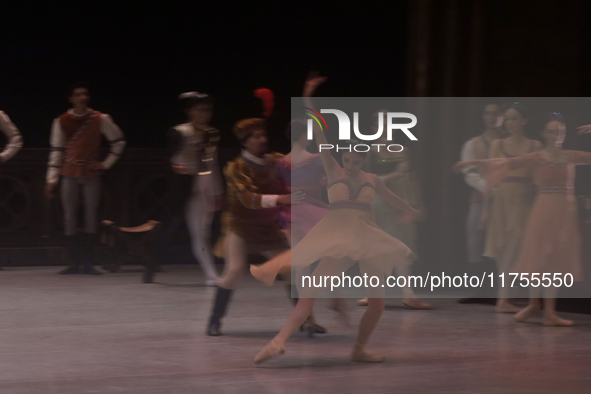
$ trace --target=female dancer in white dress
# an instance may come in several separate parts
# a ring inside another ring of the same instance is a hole
[[[574,185],[575,165],[591,165],[591,153],[578,151],[564,151],[561,146],[566,134],[566,127],[561,114],[554,114],[547,119],[542,135],[545,141],[545,149],[518,157],[462,161],[455,165],[456,170],[475,164],[484,167],[489,189],[497,185],[511,170],[526,169],[533,171],[537,192],[534,204],[528,219],[521,248],[514,272],[526,277],[531,281],[529,306],[516,314],[514,318],[519,322],[527,320],[541,308],[540,297],[544,298],[544,317],[543,324],[549,326],[572,326],[574,322],[559,318],[556,313],[556,299],[559,288],[554,286],[556,275],[570,275],[574,281],[583,280],[583,269],[581,261],[581,242]],[[545,282],[547,274],[551,276],[550,285]]]
[[[280,255],[263,265],[260,270],[251,271],[258,279],[271,284],[279,272],[290,271],[292,265],[299,270],[308,267],[316,261],[322,260],[311,276],[340,275],[358,260],[361,272],[370,276],[377,276],[382,284],[395,265],[410,264],[409,256],[412,252],[408,247],[379,228],[375,221],[371,212],[371,205],[375,192],[393,205],[418,218],[420,213],[386,188],[382,181],[376,175],[368,174],[361,170],[365,157],[363,153],[345,152],[342,158],[343,167],[335,160],[329,151],[323,150],[321,157],[329,182],[328,191],[330,204],[329,213],[319,221],[293,249]],[[255,363],[260,363],[270,358],[284,353],[286,340],[302,325],[311,312],[315,297],[323,288],[298,288],[301,298],[282,329],[261,351],[254,359]],[[368,297],[368,307],[360,322],[357,342],[351,357],[354,362],[384,362],[384,357],[365,353],[365,347],[380,318],[384,308],[385,287],[367,287]],[[324,81],[324,77],[312,77],[307,81],[303,94],[307,107],[312,107],[309,99],[318,85]],[[322,144],[327,142],[324,132],[315,128],[316,143]]]
[[[533,184],[533,170],[529,168],[517,168],[506,173],[504,178],[497,186],[489,212],[484,213],[487,224],[486,247],[483,255],[496,260],[498,273],[513,273],[525,232],[527,221],[535,196],[535,188]],[[512,158],[521,156],[542,149],[542,144],[538,141],[527,138],[525,134],[525,126],[527,122],[527,116],[523,106],[516,104],[504,112],[504,127],[509,134],[507,138],[495,140],[492,145],[489,154],[489,158]],[[510,287],[499,287],[496,309],[500,313],[516,313],[521,309],[510,303]]]

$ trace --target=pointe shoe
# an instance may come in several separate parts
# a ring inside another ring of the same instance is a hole
[[[364,351],[363,348],[356,344],[354,351],[351,355],[351,360],[355,362],[376,363],[381,363],[385,361],[385,357],[375,354],[370,354]]]
[[[423,302],[419,299],[415,297],[413,298],[404,298],[402,301],[403,305],[404,305],[411,308],[421,310],[426,310],[431,309],[430,305]]]
[[[497,304],[496,307],[496,312],[499,313],[507,313],[511,314],[520,312],[523,309],[509,303],[506,304]]]
[[[529,319],[530,318],[537,312],[541,309],[540,305],[529,305],[529,306],[523,309],[519,312],[514,315],[514,320],[517,322],[523,322]]]
[[[277,276],[280,267],[275,267],[269,263],[265,263],[259,266],[251,265],[250,268],[250,272],[255,278],[263,283],[268,286],[272,286]]]
[[[562,319],[555,315],[555,316],[545,318],[542,323],[545,326],[554,326],[569,327],[574,325],[574,322],[570,320]]]
[[[255,356],[253,360],[255,364],[259,364],[271,358],[281,355],[285,354],[285,345],[275,338],[274,338]]]
[[[368,306],[368,298],[363,298],[365,299],[361,299],[357,301],[357,304],[360,306]]]

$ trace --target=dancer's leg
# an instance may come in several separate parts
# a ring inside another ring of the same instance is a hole
[[[77,233],[77,216],[79,205],[79,187],[76,179],[64,176],[61,180],[60,196],[64,217],[64,225],[70,265],[57,273],[61,274],[78,274],[83,258],[82,242]]]
[[[507,244],[499,257],[496,261],[498,269],[498,274],[504,273],[507,278],[509,273],[513,272],[513,268],[519,252],[521,241],[519,238],[512,238]],[[498,300],[496,306],[498,313],[515,313],[520,311],[520,308],[511,304],[510,299],[510,289],[509,285],[504,287],[499,287],[498,292]]]
[[[95,247],[99,245],[98,232],[98,212],[100,203],[101,189],[101,184],[99,175],[94,177],[86,177],[79,179],[82,185],[82,189],[84,201],[84,214],[85,228],[83,236],[84,238],[84,247],[86,256],[83,271],[85,274],[96,275],[102,274],[91,266],[95,263]]]
[[[230,231],[225,235],[223,247],[225,259],[223,272],[218,282],[218,287],[229,289],[234,289],[242,277],[247,261],[247,246],[244,240],[238,236],[235,232]]]
[[[143,283],[152,283],[156,272],[159,270],[159,266],[169,260],[168,248],[173,235],[181,229],[184,221],[186,203],[192,194],[193,176],[189,175],[172,174],[169,179],[168,190],[165,199],[167,206],[167,212],[163,221],[158,227],[157,237],[155,238],[152,251],[154,258],[146,264],[146,270],[143,276]]]
[[[301,287],[299,282],[298,284],[300,294],[305,294],[307,298],[299,298],[298,303],[288,318],[281,331],[254,357],[254,362],[258,364],[270,358],[284,353],[286,340],[303,324],[311,313],[315,298],[324,288],[315,288]],[[341,271],[345,271],[355,262],[348,260],[347,264],[339,260],[327,257],[322,259],[314,271],[312,275],[319,277],[330,274],[334,275]]]
[[[64,216],[65,236],[71,236],[77,233],[78,219],[77,215],[80,201],[79,200],[79,186],[76,178],[67,177],[63,176],[61,182],[61,187],[60,194]]]
[[[544,317],[543,324],[547,326],[571,326],[575,323],[573,321],[560,318],[556,313],[556,299],[558,292],[558,288],[551,286],[547,288],[544,288],[543,292],[544,296]]]
[[[221,335],[221,319],[226,313],[227,309],[233,290],[243,275],[244,269],[247,262],[247,251],[246,242],[235,233],[229,230],[224,239],[224,252],[225,260],[224,271],[218,282],[218,286],[214,303],[208,325],[207,334],[211,336],[217,336]]]
[[[194,256],[198,261],[206,277],[206,285],[214,286],[218,278],[210,245],[210,237],[213,212],[212,208],[213,202],[210,197],[203,192],[192,193],[186,207],[186,222],[191,238],[191,245]],[[198,176],[195,181],[199,182],[200,178]]]
[[[82,189],[84,198],[85,226],[85,233],[90,234],[98,234],[98,212],[100,203],[101,191],[101,185],[100,176],[83,178]]]
[[[366,353],[365,351],[365,347],[370,337],[378,323],[385,307],[385,298],[368,298],[368,306],[360,322],[357,340],[353,352],[351,356],[353,361],[362,362],[383,362],[384,358],[378,355]]]
[[[529,305],[525,308],[520,311],[521,312],[516,313],[514,317],[515,321],[519,322],[523,322],[527,320],[532,317],[535,313],[541,309],[540,296],[541,298],[542,290],[540,287],[536,287],[530,286],[529,290],[530,300]]]
[[[285,342],[306,320],[311,313],[315,299],[313,298],[300,298],[296,306],[293,310],[280,332],[255,356],[254,361],[257,364],[261,363],[275,356],[282,355],[285,351]]]
[[[321,326],[316,323],[312,312],[310,314],[305,322],[305,326],[301,326],[302,332],[305,328],[307,331],[309,336],[312,337],[316,334],[323,334],[327,332],[325,328]],[[286,266],[281,269],[278,274],[282,279],[291,282],[291,266]],[[260,253],[269,260],[286,251],[287,250],[281,249],[280,249]],[[293,292],[297,294],[297,287],[292,293],[292,285],[288,284],[286,289],[289,299],[297,305],[299,298],[293,296]],[[257,267],[251,267],[251,272],[255,271]],[[303,270],[306,271],[307,267]]]
[[[351,356],[353,361],[362,362],[383,362],[384,358],[382,356],[366,353],[364,349],[371,335],[375,329],[380,319],[385,307],[385,290],[381,287],[370,287],[367,289],[368,295],[368,306],[360,322],[358,335],[354,350]],[[382,274],[376,266],[365,262],[360,262],[360,267],[362,274],[367,274],[368,277],[376,276],[381,279],[382,283],[384,279]]]
[[[394,269],[397,276],[401,276],[406,278],[406,285],[403,289],[403,304],[409,307],[417,309],[429,309],[432,307],[430,305],[423,302],[416,297],[414,291],[410,285],[409,277],[411,276],[411,271],[409,265],[397,265]]]

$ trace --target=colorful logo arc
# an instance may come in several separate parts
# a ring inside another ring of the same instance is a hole
[[[326,131],[328,131],[328,128],[325,120],[322,115],[313,109],[306,107],[302,107],[307,110],[309,111],[305,111],[305,114],[311,117],[316,121],[320,128],[320,129],[324,131],[322,124],[318,118],[320,118],[324,124],[325,128],[326,126]],[[307,112],[310,111],[312,112]]]

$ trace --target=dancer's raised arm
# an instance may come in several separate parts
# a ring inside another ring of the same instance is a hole
[[[318,76],[318,73],[310,73],[306,81],[302,95],[304,102],[304,106],[310,108],[314,109],[311,98],[319,85],[324,82],[326,78]],[[341,168],[340,166],[329,150],[321,150],[320,153],[324,168],[328,178],[329,182],[331,182],[340,177]],[[313,128],[315,139],[318,144],[329,144],[323,130],[314,123]]]

